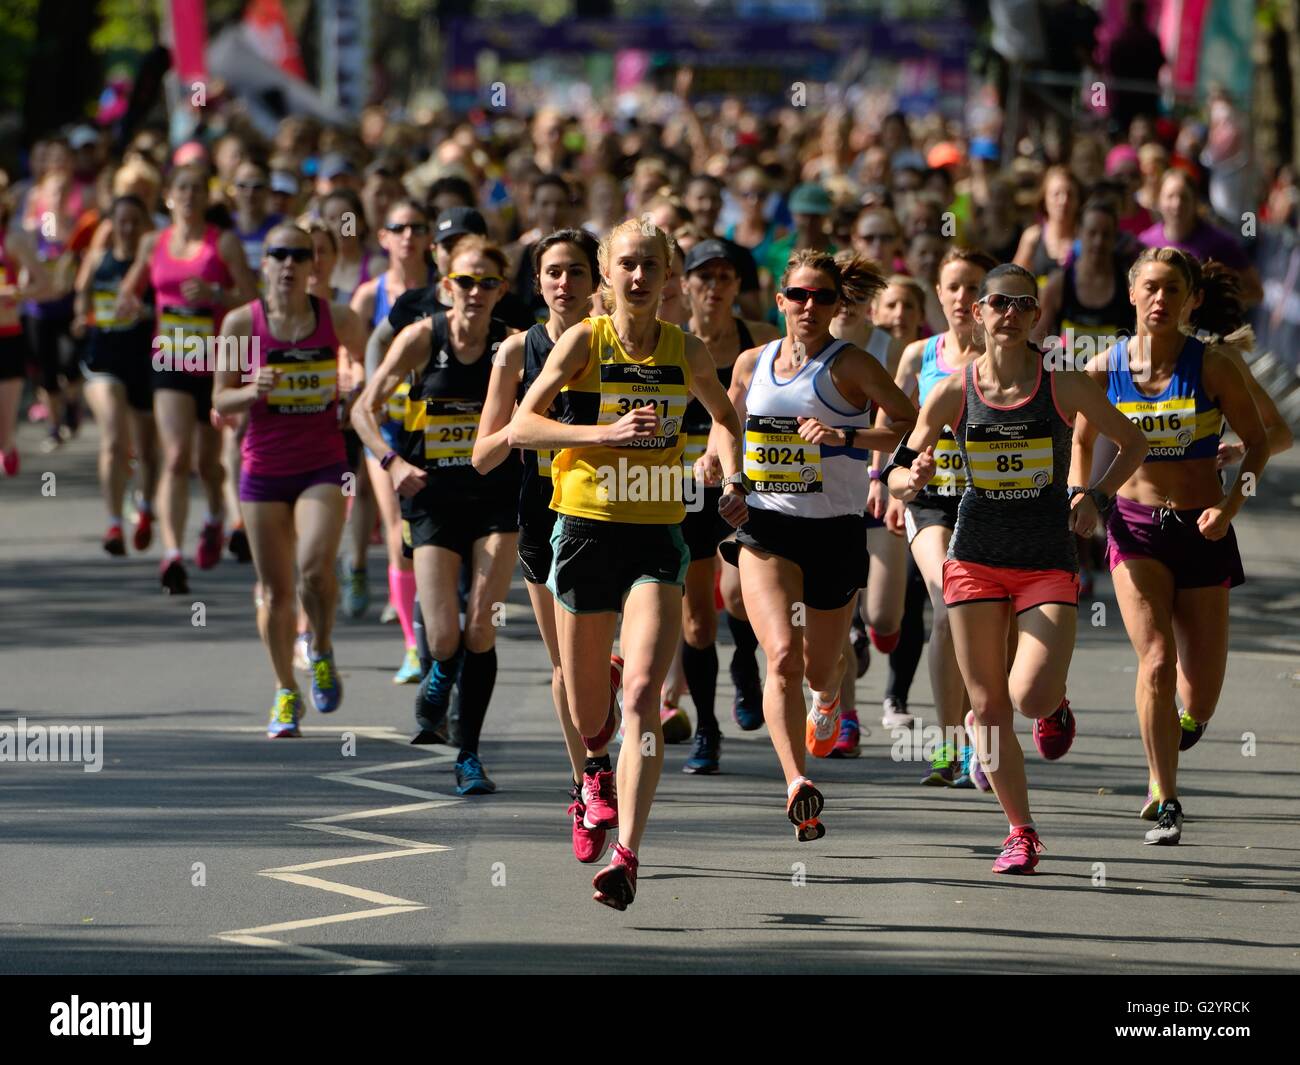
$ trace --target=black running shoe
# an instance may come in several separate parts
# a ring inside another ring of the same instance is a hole
[[[683,772],[690,774],[717,774],[720,768],[720,750],[721,736],[720,731],[699,729],[696,733],[691,755],[684,764]]]
[[[1180,737],[1179,748],[1180,752],[1188,750],[1200,740],[1206,729],[1206,724],[1196,722],[1185,710],[1180,713]]]
[[[1180,803],[1175,799],[1169,799],[1161,804],[1155,827],[1146,833],[1144,843],[1150,845],[1174,845],[1180,842],[1182,825],[1184,818]]]
[[[241,563],[246,564],[252,561],[251,550],[245,530],[237,526],[230,531],[227,546],[229,553]]]
[[[169,561],[164,561],[160,570],[160,581],[163,588],[168,594],[177,595],[184,595],[189,593],[187,573],[183,564],[179,558],[175,558]]]

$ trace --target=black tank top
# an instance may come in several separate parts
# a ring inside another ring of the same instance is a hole
[[[519,520],[522,528],[539,523],[548,523],[554,518],[548,507],[553,494],[553,486],[549,476],[551,452],[542,453],[525,448],[522,452],[523,469],[519,498]],[[524,361],[518,396],[521,400],[539,375],[554,346],[544,323],[538,323],[529,328],[524,336]],[[542,460],[539,471],[539,456]]]
[[[134,323],[119,323],[113,316],[113,309],[122,283],[134,260],[118,260],[109,248],[103,254],[92,276],[90,286],[94,324],[89,334],[89,342],[96,356],[101,353],[130,351],[134,356],[142,345],[147,350],[152,348],[154,316],[152,287],[142,296],[143,313]]]
[[[1060,313],[1062,334],[1068,328],[1072,328],[1076,336],[1104,337],[1117,336],[1131,336],[1135,326],[1135,309],[1128,299],[1128,287],[1122,270],[1114,267],[1114,288],[1109,302],[1098,308],[1087,307],[1080,300],[1076,289],[1075,262],[1071,262],[1064,272],[1062,301]]]
[[[428,484],[421,496],[434,495],[438,506],[456,505],[459,500],[511,500],[517,497],[522,467],[515,454],[484,476],[472,467],[471,455],[490,378],[494,354],[507,334],[507,325],[496,318],[491,323],[484,352],[468,366],[457,358],[451,348],[446,312],[439,312],[431,316],[431,356],[411,386],[402,441],[402,457],[428,471]]]
[[[685,413],[683,428],[688,435],[708,435],[712,428],[712,419],[707,409],[697,398],[692,398]],[[744,321],[739,318],[734,318],[739,336],[738,354],[754,346],[752,335]],[[734,362],[725,368],[717,368],[717,376],[724,389],[730,388],[734,366]]]
[[[965,403],[955,433],[970,480],[959,502],[957,521],[947,556],[955,560],[1008,568],[1078,571],[1074,537],[1069,527],[1068,479],[1073,432],[1056,407],[1053,373],[1044,367],[1040,356],[1038,385],[1031,398],[1007,410],[986,405],[976,384],[974,361],[964,369]]]

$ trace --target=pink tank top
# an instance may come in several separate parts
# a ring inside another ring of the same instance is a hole
[[[186,349],[194,350],[184,342],[192,336],[205,339],[217,334],[225,314],[223,306],[208,302],[189,304],[181,294],[181,284],[188,279],[195,278],[226,287],[233,286],[233,277],[218,253],[219,228],[209,225],[205,229],[199,253],[188,259],[175,259],[168,250],[174,227],[170,226],[161,232],[155,245],[150,267],[150,276],[157,308],[157,336],[173,343],[177,338],[183,342],[173,369],[185,369],[189,372],[211,374],[211,365],[195,366],[193,360],[183,368],[179,359]]]
[[[252,358],[253,374],[263,365],[271,365],[281,370],[281,376],[272,391],[252,404],[241,450],[244,470],[259,476],[291,476],[346,462],[345,444],[338,420],[337,340],[328,303],[311,297],[317,325],[309,336],[292,343],[272,337],[263,299],[252,304]]]
[[[0,297],[0,337],[8,337],[17,335],[23,331],[20,317],[21,307],[15,295],[10,297]],[[4,233],[0,231],[0,287],[17,287],[19,279],[18,272],[11,260],[6,249]]]

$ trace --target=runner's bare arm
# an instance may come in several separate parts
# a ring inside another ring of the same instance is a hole
[[[246,380],[241,369],[236,366],[229,369],[218,368],[213,375],[213,407],[220,415],[235,415],[247,410],[259,397],[269,392],[279,374],[270,366],[262,366],[254,379],[250,381]],[[221,340],[252,336],[252,318],[250,306],[246,304],[232,310],[222,321]]]
[[[965,375],[953,373],[935,385],[916,418],[915,426],[905,440],[906,446],[919,454],[910,468],[898,467],[889,471],[887,486],[892,496],[905,502],[911,501],[934,475],[933,447],[939,438],[945,425],[956,425],[960,418],[964,397]]]
[[[428,360],[431,349],[431,319],[424,319],[409,326],[398,334],[378,370],[367,382],[351,413],[352,424],[365,446],[376,456],[385,456],[390,449],[379,430],[378,414],[406,376],[424,365]]]
[[[479,429],[474,443],[472,461],[475,469],[481,474],[486,474],[499,465],[509,454],[509,424],[515,407],[518,385],[522,374],[524,359],[524,334],[517,332],[502,342],[494,357],[486,396],[479,421]]]

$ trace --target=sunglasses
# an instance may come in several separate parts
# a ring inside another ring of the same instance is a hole
[[[411,234],[417,236],[426,236],[430,231],[430,226],[426,223],[389,223],[384,225],[384,230],[390,233],[401,234],[410,229]]]
[[[292,248],[280,246],[265,248],[264,255],[276,261],[282,261],[290,259],[296,263],[303,263],[312,260],[315,254],[313,249],[303,248]]]
[[[1038,297],[1032,295],[1012,296],[998,293],[994,293],[981,298],[978,302],[986,303],[995,313],[1004,314],[1012,306],[1024,313],[1030,313],[1039,307]]]
[[[818,306],[832,306],[840,299],[839,295],[834,289],[820,288],[788,287],[781,290],[781,294],[789,301],[801,304],[810,299]]]
[[[488,291],[497,289],[505,282],[501,276],[483,276],[470,274],[458,273],[448,275],[448,279],[465,291],[470,291],[476,286]]]

